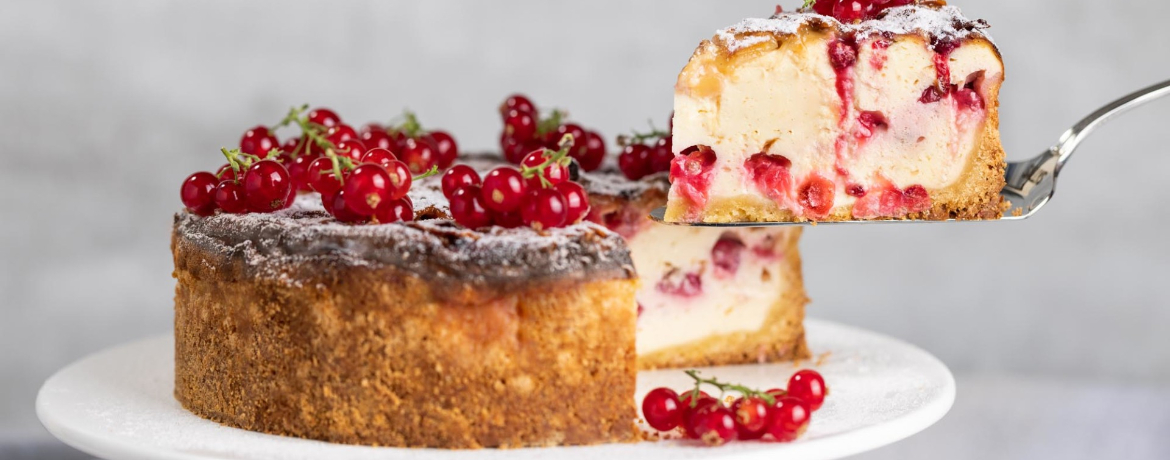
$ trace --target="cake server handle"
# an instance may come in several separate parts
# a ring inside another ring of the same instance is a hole
[[[1109,104],[1101,108],[1083,119],[1063,134],[1053,150],[1058,156],[1056,169],[1058,170],[1065,164],[1082,141],[1094,130],[1113,117],[1166,96],[1170,94],[1170,79],[1135,92]]]

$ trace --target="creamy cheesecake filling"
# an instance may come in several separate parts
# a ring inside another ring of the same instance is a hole
[[[712,201],[758,200],[762,194],[796,216],[813,219],[852,208],[856,218],[895,217],[929,208],[929,191],[945,189],[956,183],[970,166],[988,115],[984,101],[992,100],[1004,73],[997,52],[987,39],[939,41],[919,35],[870,34],[859,39],[849,33],[805,31],[781,40],[756,40],[732,53],[710,43],[699,49],[679,78],[675,98],[674,143],[677,154],[694,145],[710,146],[715,159],[703,200],[688,199],[691,218],[701,218],[702,208]],[[778,172],[763,168],[752,158],[761,152],[774,157]],[[689,198],[678,193],[680,180],[675,180],[671,201]]]
[[[780,272],[785,257],[782,242],[786,241],[788,230],[770,229],[750,229],[721,230],[655,225],[647,228],[628,238],[635,267],[642,281],[637,297],[640,312],[637,330],[637,353],[643,355],[723,334],[758,331],[763,326],[778,299],[789,288],[785,273]]]

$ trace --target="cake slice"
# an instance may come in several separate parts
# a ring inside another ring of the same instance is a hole
[[[987,34],[985,21],[965,19],[958,8],[939,2],[894,7],[864,16],[830,17],[819,1],[815,10],[780,13],[769,19],[749,19],[724,30],[701,44],[679,76],[675,90],[674,143],[677,155],[671,169],[672,184],[665,219],[672,222],[738,222],[833,221],[857,219],[996,219],[1004,212],[999,194],[1004,182],[1004,155],[998,132],[998,93],[1005,74],[999,52]]]
[[[800,228],[719,229],[658,225],[648,218],[650,210],[665,205],[668,185],[664,174],[631,181],[612,170],[581,174],[580,182],[588,191],[593,209],[589,218],[610,228],[625,238],[641,283],[637,292],[638,310],[636,344],[639,369],[728,365],[808,358],[803,326],[804,308],[807,300],[803,286],[799,248]]]

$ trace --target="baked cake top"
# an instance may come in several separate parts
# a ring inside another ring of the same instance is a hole
[[[433,283],[452,283],[480,288],[508,289],[532,283],[555,281],[587,281],[601,279],[632,279],[634,274],[628,248],[619,235],[599,225],[587,222],[539,232],[528,228],[508,229],[493,227],[480,231],[467,230],[448,219],[430,219],[381,225],[349,225],[338,222],[325,211],[315,193],[299,197],[289,209],[269,213],[225,214],[202,217],[183,211],[175,215],[173,244],[179,249],[193,249],[202,255],[204,265],[229,266],[241,276],[264,278],[292,285],[319,278],[330,270],[356,267],[391,268],[417,275]],[[410,195],[421,218],[443,214],[436,204],[443,201],[442,194],[432,187],[415,187]]]
[[[709,43],[723,48],[730,53],[774,40],[779,36],[797,35],[804,26],[819,28],[834,27],[861,40],[872,35],[889,35],[920,34],[934,41],[958,41],[973,37],[983,38],[992,41],[985,29],[989,27],[984,20],[971,20],[964,16],[959,8],[954,6],[935,6],[923,4],[890,8],[879,14],[876,18],[851,24],[843,23],[832,17],[809,11],[783,12],[768,18],[750,18],[716,32],[715,40]]]

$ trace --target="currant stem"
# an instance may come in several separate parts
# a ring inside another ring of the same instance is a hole
[[[430,170],[420,174],[412,177],[412,181],[421,179],[433,176],[439,174],[439,170],[438,166],[433,166]]]
[[[543,135],[553,131],[560,127],[565,117],[567,117],[567,113],[559,109],[554,109],[549,117],[538,121],[537,126],[537,135]]]
[[[545,176],[545,172],[546,168],[555,163],[567,164],[569,160],[569,152],[574,144],[574,138],[572,134],[566,133],[558,143],[559,150],[555,151],[545,148],[542,154],[546,160],[535,166],[531,166],[521,165],[521,171],[522,177],[527,178],[537,177],[541,180],[542,188],[548,188],[553,185]]]
[[[746,397],[755,396],[764,399],[768,405],[775,404],[775,397],[765,392],[758,391],[740,384],[736,384],[720,382],[716,378],[706,379],[699,377],[699,371],[695,370],[686,370],[685,373],[695,380],[695,388],[692,393],[691,400],[692,408],[697,402],[701,384],[706,384],[714,386],[719,389],[721,393],[719,399],[722,400],[724,393],[730,390],[740,393]]]
[[[404,111],[403,117],[405,121],[400,125],[398,126],[397,130],[410,138],[417,138],[424,134],[425,134],[416,114],[408,109]]]

